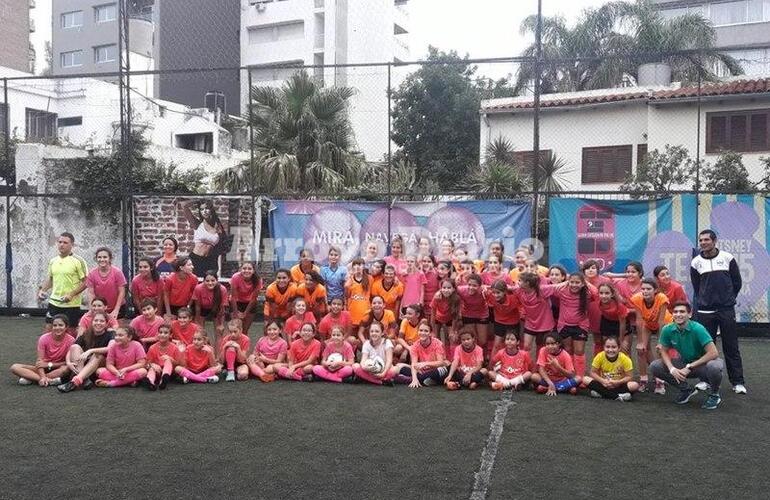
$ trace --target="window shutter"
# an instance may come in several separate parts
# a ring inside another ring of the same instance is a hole
[[[747,142],[747,115],[734,115],[729,117],[729,137],[728,148],[734,151],[745,151]]]
[[[768,119],[770,113],[766,112],[760,114],[752,114],[750,117],[750,128],[749,151],[767,151],[770,147],[768,139]]]
[[[582,165],[581,180],[583,184],[598,183],[622,183],[630,173],[633,155],[633,145],[621,145],[619,146],[595,147],[583,148],[582,155]]]
[[[709,116],[707,122],[709,131],[707,139],[707,152],[718,152],[727,146],[727,116]]]

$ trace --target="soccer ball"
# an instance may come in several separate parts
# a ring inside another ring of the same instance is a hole
[[[384,362],[379,358],[371,358],[366,360],[366,361],[362,363],[362,367],[367,371],[374,374],[378,374],[382,372],[384,368]]]
[[[333,353],[332,353],[327,357],[327,361],[330,363],[339,363],[345,360],[344,359],[342,355],[342,354],[335,352]]]

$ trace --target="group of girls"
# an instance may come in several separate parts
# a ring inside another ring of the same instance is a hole
[[[255,377],[267,383],[278,377],[291,380],[365,381],[376,384],[445,385],[448,389],[475,388],[487,382],[493,389],[522,388],[530,383],[548,395],[588,387],[593,395],[625,399],[648,386],[647,367],[652,358],[649,338],[671,320],[670,307],[688,298],[663,265],[654,270],[655,279],[645,278],[640,263],[631,261],[622,275],[600,272],[599,262],[588,260],[573,274],[558,265],[541,267],[523,247],[508,259],[500,242],[491,243],[487,261],[473,261],[449,239],[439,244],[439,261],[430,252],[430,242],[421,240],[416,254],[404,255],[404,241],[394,236],[389,256],[377,260],[377,245],[366,245],[364,255],[341,267],[339,249],[331,247],[326,265],[318,265],[309,249],[302,250],[298,264],[289,269],[279,269],[264,291],[264,334],[251,350],[248,334],[263,287],[253,264],[245,261],[226,289],[211,270],[199,284],[189,258],[140,259],[130,296],[139,314],[128,326],[117,326],[122,296],[93,286],[91,309],[80,321],[75,341],[52,367],[70,372],[69,390],[89,384],[89,379],[106,386],[127,385],[145,379],[148,387],[162,390],[175,373],[182,381],[216,382],[221,371],[229,382]],[[101,248],[96,255],[99,270],[110,269],[112,254]],[[633,364],[629,356],[635,335],[639,383],[633,381]],[[592,336],[594,359],[587,372],[586,343]],[[94,340],[110,334],[114,331],[114,349]],[[46,385],[58,377],[19,377]],[[207,338],[206,321],[211,321],[215,337]],[[176,242],[169,238],[162,243],[170,252]],[[658,381],[655,392],[664,392],[664,385]],[[165,277],[160,277],[156,265],[164,268]]]

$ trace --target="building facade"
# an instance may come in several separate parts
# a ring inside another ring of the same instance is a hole
[[[697,13],[711,21],[716,30],[716,46],[724,52],[738,60],[742,65],[746,74],[750,76],[770,75],[770,0],[734,0],[730,1],[718,0],[652,0],[658,6],[662,14],[667,17],[674,17],[687,13]]]
[[[30,33],[34,32],[35,26],[30,20],[30,10],[34,8],[35,4],[34,0],[0,0],[0,41],[0,65],[20,71],[30,71],[31,65],[35,58],[31,51],[30,38]]]
[[[388,147],[388,124],[387,69],[383,67],[319,67],[323,65],[341,65],[406,61],[409,57],[409,19],[406,0],[241,0],[241,65],[249,67],[253,85],[279,85],[297,70],[289,68],[276,68],[275,65],[315,65],[309,71],[326,86],[336,85],[353,87],[357,93],[351,100],[350,116],[358,147],[369,159],[381,159]],[[241,77],[242,109],[246,110],[248,74]]]

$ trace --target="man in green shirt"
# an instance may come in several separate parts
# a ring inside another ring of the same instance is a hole
[[[650,371],[655,377],[663,380],[679,388],[680,392],[675,401],[676,404],[685,404],[699,391],[688,384],[688,378],[696,378],[708,382],[711,392],[701,408],[713,410],[717,408],[721,401],[719,391],[724,369],[724,365],[711,336],[703,325],[690,319],[691,307],[688,303],[679,302],[674,304],[672,313],[674,322],[663,327],[660,332],[657,348],[660,357],[650,365]]]
[[[76,328],[81,315],[81,295],[86,287],[87,265],[84,259],[73,253],[74,237],[71,233],[63,232],[57,240],[57,247],[59,255],[49,261],[46,281],[39,287],[38,296],[39,300],[45,300],[48,289],[52,292],[47,296],[48,302],[46,317],[47,327],[52,321],[53,317],[59,314],[67,315],[70,330]]]

